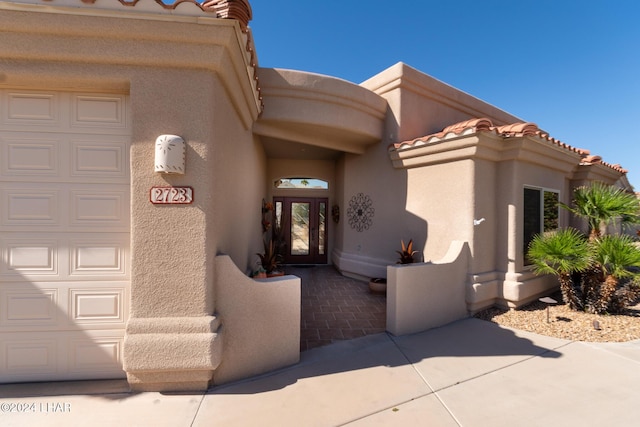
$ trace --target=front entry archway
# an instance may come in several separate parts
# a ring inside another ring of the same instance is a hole
[[[276,220],[282,228],[282,236],[284,240],[284,264],[327,264],[327,214],[328,198],[294,197],[275,197],[274,202]]]

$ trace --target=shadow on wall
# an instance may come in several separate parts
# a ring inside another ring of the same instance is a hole
[[[408,175],[405,169],[395,169],[391,164],[385,143],[381,142],[361,156],[348,155],[345,160],[344,224],[344,238],[343,247],[334,258],[340,271],[363,277],[386,277],[388,265],[395,264],[398,258],[396,253],[401,247],[401,240],[406,243],[413,239],[413,248],[418,251],[415,258],[417,262],[424,260],[424,252],[429,235],[429,224],[425,219],[408,210],[409,200]]]

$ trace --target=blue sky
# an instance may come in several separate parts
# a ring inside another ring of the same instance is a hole
[[[252,27],[260,66],[295,69],[330,75],[359,83],[400,61],[528,121],[534,122],[552,136],[575,147],[587,149],[610,163],[618,163],[628,170],[629,181],[640,192],[640,133],[634,128],[640,121],[640,1],[552,0],[406,0],[402,1],[376,0],[252,0]]]

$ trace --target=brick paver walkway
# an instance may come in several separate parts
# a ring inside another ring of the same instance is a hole
[[[386,296],[381,294],[373,294],[369,292],[368,283],[344,277],[331,266],[317,266],[305,267],[287,266],[286,273],[301,277],[301,351],[329,344],[339,340],[345,340],[382,332],[386,330]]]

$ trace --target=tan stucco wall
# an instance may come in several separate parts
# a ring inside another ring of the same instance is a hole
[[[396,142],[408,140],[441,131],[445,126],[471,118],[487,117],[496,125],[511,123],[518,121],[516,117],[464,92],[425,74],[403,63],[398,63],[360,84],[386,99],[397,124],[396,130],[390,127],[393,122],[388,121],[385,136],[390,138],[390,142]]]
[[[334,252],[334,262],[347,274],[364,277],[385,275],[387,263],[395,263],[401,240],[413,239],[417,250],[422,252],[420,259],[438,259],[445,255],[452,240],[459,239],[473,241],[474,230],[473,218],[492,215],[493,209],[476,207],[476,184],[482,192],[492,186],[486,182],[493,182],[490,169],[480,173],[488,180],[476,181],[476,165],[472,160],[447,164],[447,158],[433,160],[426,169],[395,169],[390,163],[387,147],[392,143],[412,139],[436,132],[453,123],[475,117],[487,117],[497,124],[516,122],[517,118],[482,101],[428,76],[400,62],[361,84],[388,100],[389,110],[385,122],[384,136],[380,143],[372,146],[361,156],[346,155],[344,169],[344,194],[340,200],[342,212],[346,213],[350,197],[361,192],[370,196],[376,209],[372,229],[357,233],[345,222],[342,228],[343,239]]]
[[[414,333],[441,326],[468,316],[467,307],[465,300],[466,286],[466,274],[470,257],[468,243],[459,241],[453,241],[445,256],[441,259],[433,262],[387,266],[387,330],[396,336]]]
[[[245,266],[260,243],[260,204],[265,192],[266,159],[250,130],[259,111],[253,78],[248,69],[247,41],[236,22],[198,17],[181,17],[172,22],[152,14],[111,12],[107,16],[98,11],[95,16],[81,8],[65,9],[24,5],[18,11],[0,7],[0,84],[16,87],[45,87],[65,90],[120,91],[130,94],[132,123],[131,166],[131,312],[124,349],[124,366],[133,387],[141,389],[206,389],[220,358],[222,341],[218,332],[219,322],[215,317],[214,258],[217,252],[227,251],[238,265]],[[153,170],[155,138],[162,134],[178,134],[186,140],[186,172],[185,176],[157,174]],[[181,206],[156,206],[149,202],[150,187],[168,185],[194,187],[194,204]],[[193,357],[187,357],[177,348],[193,348]]]
[[[395,251],[400,249],[400,241],[413,239],[416,250],[423,251],[427,232],[427,223],[406,209],[408,190],[406,172],[394,169],[389,160],[385,142],[380,142],[361,155],[345,155],[343,191],[342,199],[337,199],[341,212],[342,246],[337,246],[333,252],[333,261],[343,273],[357,278],[386,277],[386,265],[395,263],[397,258]],[[360,193],[369,198],[375,211],[369,227],[360,231],[349,224],[349,203]]]

